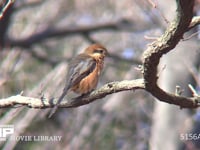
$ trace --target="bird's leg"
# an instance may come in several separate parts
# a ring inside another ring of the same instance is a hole
[[[70,103],[73,105],[75,105],[79,103],[80,101],[81,103],[82,98],[86,97],[91,93],[85,93],[87,94],[83,94],[79,96],[72,98]]]
[[[89,93],[85,93],[79,96],[72,98],[73,102],[75,100],[78,100],[88,96],[91,92],[87,92]]]

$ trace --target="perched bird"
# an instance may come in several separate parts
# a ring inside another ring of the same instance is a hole
[[[54,114],[58,107],[58,106],[61,102],[67,93],[68,91],[72,91],[78,94],[85,95],[83,94],[88,94],[93,90],[95,89],[98,83],[98,80],[103,68],[104,63],[104,59],[108,54],[108,53],[107,49],[103,46],[99,44],[93,44],[86,48],[84,52],[78,55],[72,59],[72,60],[69,64],[69,68],[67,76],[66,84],[62,94],[59,98],[56,105],[54,107],[49,116],[50,117]]]

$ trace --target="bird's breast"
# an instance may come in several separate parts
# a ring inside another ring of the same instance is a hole
[[[76,85],[72,88],[73,91],[79,94],[85,94],[90,92],[96,88],[98,83],[99,76],[101,73],[103,67],[103,63],[97,63],[95,68],[89,75],[84,78]]]

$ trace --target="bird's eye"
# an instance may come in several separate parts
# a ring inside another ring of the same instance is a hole
[[[100,49],[98,49],[93,52],[102,54],[104,50]]]
[[[99,50],[99,53],[103,53],[103,50]]]

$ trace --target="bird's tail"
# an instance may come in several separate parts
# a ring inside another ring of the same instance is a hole
[[[68,92],[68,88],[64,88],[62,95],[60,96],[56,104],[51,111],[48,117],[49,118],[53,117],[52,116],[56,111],[57,110],[59,105],[67,93]]]

